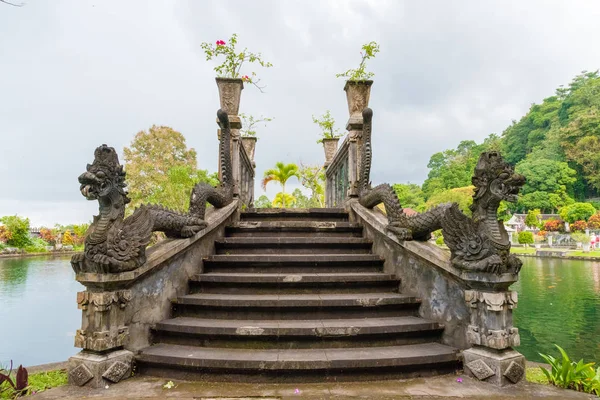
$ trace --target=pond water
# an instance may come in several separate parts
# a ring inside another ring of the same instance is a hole
[[[74,332],[80,327],[81,314],[76,305],[76,292],[83,290],[83,286],[76,282],[67,257],[27,258],[0,259],[0,364],[6,365],[12,358],[16,364],[34,365],[65,360],[79,350],[73,346]],[[529,360],[542,361],[537,352],[557,354],[553,343],[561,344],[572,358],[600,362],[600,262],[531,258],[523,258],[524,264],[519,282],[511,288],[519,292],[519,302],[515,314],[515,322],[520,331],[522,345],[518,348]]]

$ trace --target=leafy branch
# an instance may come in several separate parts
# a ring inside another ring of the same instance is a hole
[[[265,128],[267,124],[275,118],[269,117],[264,117],[262,116],[257,119],[255,119],[252,115],[248,115],[241,113],[239,115],[243,122],[242,125],[243,129],[240,129],[240,133],[242,137],[256,137],[257,132],[256,131],[255,126],[260,123],[264,123]]]
[[[332,139],[344,136],[340,133],[338,128],[335,128],[335,119],[331,115],[330,110],[327,110],[326,113],[319,117],[312,116],[313,123],[318,124],[322,131],[321,134],[322,138],[317,141],[317,143],[322,143],[324,139]]]
[[[371,72],[366,72],[366,61],[374,57],[379,51],[379,45],[374,41],[370,42],[362,46],[361,57],[361,61],[357,69],[350,69],[343,73],[337,74],[336,73],[336,77],[343,77],[348,79],[352,81],[367,80],[375,75]]]

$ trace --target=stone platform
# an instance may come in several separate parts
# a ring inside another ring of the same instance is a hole
[[[32,398],[38,400],[79,399],[83,398],[94,399],[151,399],[240,400],[246,399],[260,400],[308,399],[312,400],[325,399],[391,399],[397,400],[464,399],[498,400],[545,399],[555,400],[598,399],[594,396],[549,386],[524,382],[498,390],[496,386],[461,375],[450,375],[425,378],[362,382],[344,382],[284,384],[265,384],[174,381],[175,387],[171,389],[162,388],[169,379],[138,376],[108,387],[95,389],[87,387],[63,386],[37,394]],[[463,382],[458,382],[459,377]]]

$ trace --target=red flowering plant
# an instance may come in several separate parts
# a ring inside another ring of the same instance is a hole
[[[221,40],[217,40],[214,45],[204,41],[201,46],[206,56],[206,61],[219,57],[225,57],[224,61],[219,65],[214,68],[219,77],[238,79],[242,79],[244,82],[253,84],[262,91],[263,87],[258,85],[259,79],[256,78],[256,73],[252,72],[248,75],[241,75],[240,71],[244,63],[257,63],[264,68],[272,67],[271,63],[263,60],[261,53],[255,53],[249,52],[247,48],[240,52],[236,51],[237,39],[237,34],[233,33],[228,42]]]
[[[600,229],[600,213],[596,213],[589,218],[587,223],[589,228],[595,230],[596,230]]]
[[[574,222],[570,225],[570,227],[571,231],[576,232],[578,231],[581,232],[585,231],[588,227],[588,224],[585,222],[587,221],[579,220]]]
[[[564,230],[564,224],[562,221],[555,219],[550,219],[552,220],[547,220],[544,224],[544,230],[548,232],[563,232]]]

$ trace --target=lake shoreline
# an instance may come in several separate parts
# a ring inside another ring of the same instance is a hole
[[[529,254],[511,253],[519,257],[539,258],[542,259],[555,259],[568,260],[589,261],[600,261],[600,257],[596,257],[574,256],[540,256],[533,254]]]
[[[44,256],[48,257],[50,256],[54,257],[61,256],[67,256],[75,254],[81,252],[77,251],[55,251],[53,252],[49,252],[29,253],[7,254],[0,254],[0,259],[13,258],[37,257]]]

